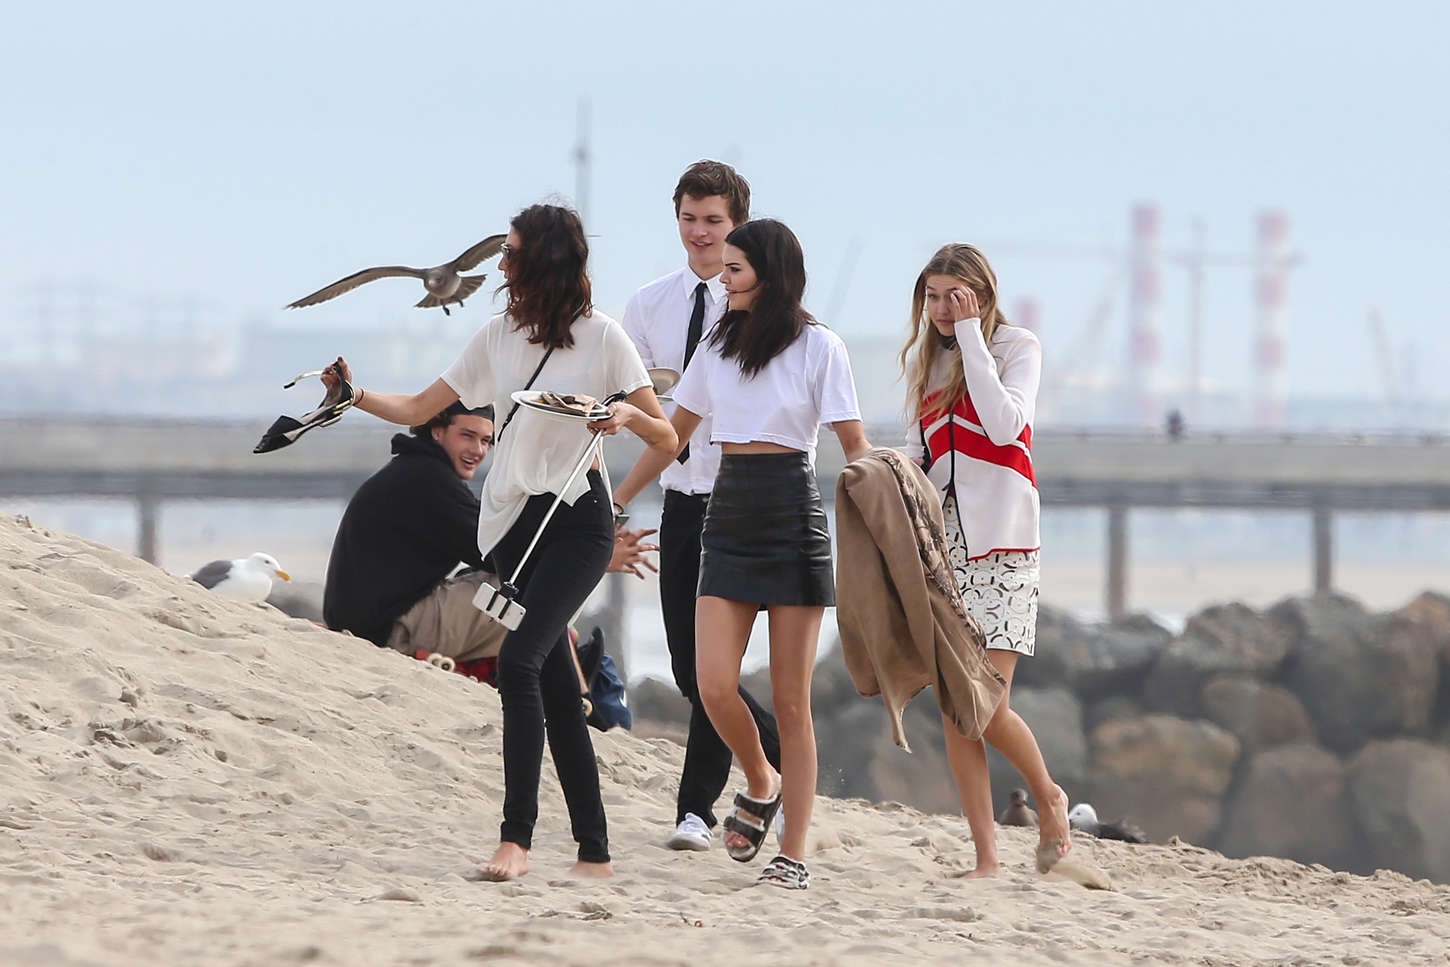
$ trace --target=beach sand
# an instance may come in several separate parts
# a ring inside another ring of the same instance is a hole
[[[477,870],[496,845],[502,787],[498,698],[494,690],[257,605],[232,603],[119,551],[0,514],[0,934],[0,964],[524,964],[633,965],[965,963],[1062,964],[1393,964],[1450,962],[1450,889],[1384,872],[1365,878],[1275,859],[1232,860],[1187,844],[1132,846],[1077,837],[1073,858],[1109,874],[1113,891],[1092,890],[1033,870],[1035,830],[1000,829],[1005,874],[990,882],[951,879],[972,862],[967,825],[958,816],[928,816],[898,805],[820,799],[816,810],[812,889],[798,894],[750,885],[762,862],[735,864],[720,847],[699,855],[665,850],[682,750],[668,740],[594,733],[618,877],[608,882],[568,880],[574,854],[557,781],[547,757],[531,874],[511,884],[481,882]]]

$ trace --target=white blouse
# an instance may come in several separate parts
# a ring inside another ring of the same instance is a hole
[[[531,495],[558,492],[583,453],[590,437],[585,423],[555,419],[521,405],[495,448],[482,491],[477,545],[487,555],[510,530]],[[619,324],[597,310],[574,321],[571,330],[574,346],[554,350],[541,370],[531,389],[590,395],[600,400],[619,391],[628,393],[652,384],[635,347]],[[494,404],[496,433],[514,406],[510,393],[523,389],[547,350],[541,345],[531,344],[506,313],[492,318],[474,335],[462,353],[441,377],[469,408]],[[562,497],[570,506],[590,487],[583,473]]]
[[[678,405],[702,417],[712,417],[712,443],[769,442],[808,453],[814,463],[819,425],[861,419],[848,353],[843,340],[824,325],[807,325],[800,336],[753,377],[744,376],[736,359],[721,358],[719,348],[703,340],[673,395]]]

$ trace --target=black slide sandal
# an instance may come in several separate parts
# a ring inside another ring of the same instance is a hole
[[[748,847],[733,847],[726,843],[726,851],[731,858],[741,862],[749,862],[758,854],[774,817],[781,804],[781,791],[777,792],[771,800],[759,800],[742,793],[735,794],[733,811],[721,822],[725,831],[735,833],[745,838],[749,843]],[[745,818],[744,813],[748,813],[758,819]]]

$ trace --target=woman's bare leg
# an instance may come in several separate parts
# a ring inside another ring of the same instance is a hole
[[[1000,869],[997,851],[990,779],[985,747],[982,740],[969,740],[960,734],[947,716],[943,714],[942,719],[948,760],[962,801],[965,815],[972,835],[976,856],[975,868],[963,875],[968,878],[996,875]]]
[[[759,606],[712,596],[700,596],[696,605],[696,672],[699,695],[712,724],[741,766],[747,778],[747,792],[753,799],[766,800],[773,798],[780,787],[780,777],[765,756],[754,719],[739,692],[740,667]],[[725,844],[740,847],[748,845],[742,836],[726,831]]]
[[[781,849],[782,855],[804,861],[817,784],[818,761],[810,701],[812,675],[824,608],[817,606],[777,606],[769,606],[770,668],[774,709],[778,723],[781,743],[782,805],[785,811],[785,828]]]
[[[1010,690],[1018,653],[1002,650],[987,650],[988,659],[1007,682],[1007,692],[982,737],[1001,753],[1026,781],[1038,808],[1040,829],[1038,866],[1049,865],[1071,849],[1070,829],[1067,817],[1068,801],[1066,794],[1051,778],[1031,729],[1010,706]]]

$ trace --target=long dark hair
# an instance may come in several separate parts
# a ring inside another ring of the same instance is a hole
[[[496,290],[508,292],[506,311],[514,322],[516,330],[526,332],[530,343],[543,345],[549,348],[567,348],[573,345],[571,327],[576,318],[592,312],[592,289],[587,273],[588,246],[579,216],[571,209],[555,205],[537,204],[524,209],[510,223],[522,242],[519,249],[508,253],[508,280]]]
[[[758,290],[750,310],[728,310],[711,333],[710,344],[718,347],[723,358],[735,359],[746,377],[752,378],[773,359],[798,339],[806,327],[816,322],[801,304],[806,281],[802,248],[796,236],[785,224],[773,219],[756,219],[740,225],[730,232],[725,241],[743,252],[756,275]]]

